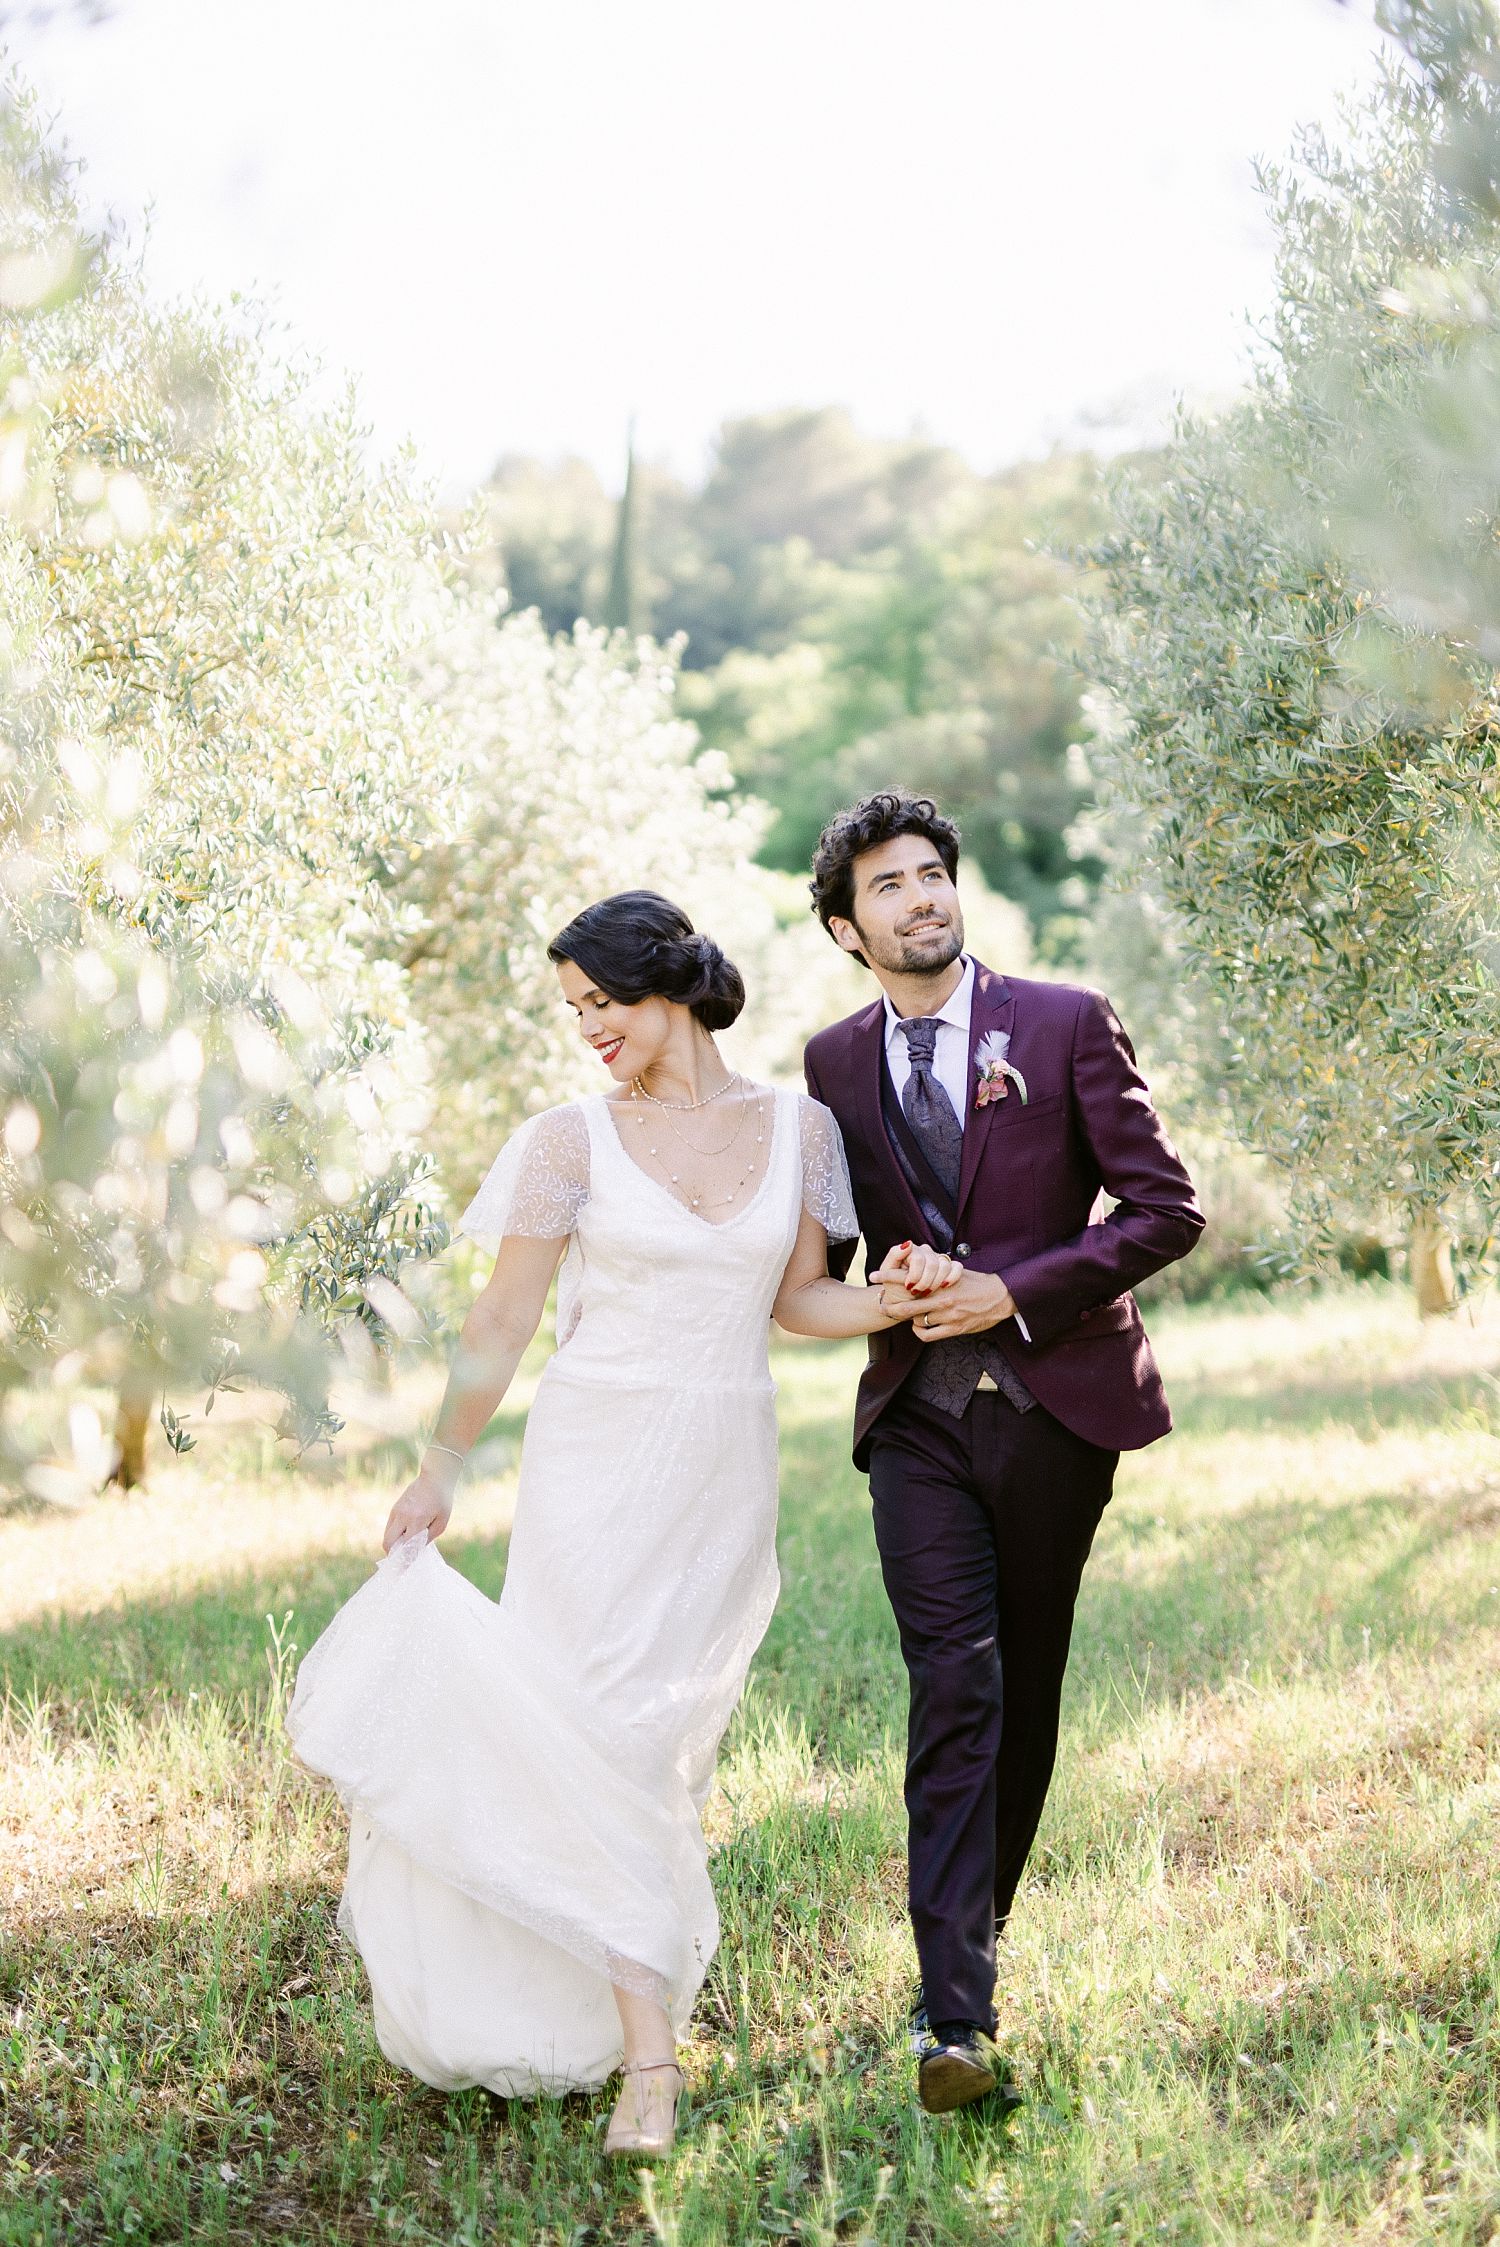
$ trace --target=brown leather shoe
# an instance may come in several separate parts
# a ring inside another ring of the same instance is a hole
[[[998,2082],[986,2044],[976,2037],[944,2043],[932,2039],[919,2064],[919,2102],[928,2113],[944,2113],[969,2105],[994,2092]]]

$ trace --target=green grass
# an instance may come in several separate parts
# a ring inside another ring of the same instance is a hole
[[[937,2122],[918,2113],[899,2031],[913,1965],[904,1921],[899,1782],[905,1692],[845,1426],[857,1352],[802,1346],[782,1350],[784,1595],[727,1746],[708,1816],[724,1933],[688,2055],[692,2102],[679,2152],[648,2184],[605,2165],[599,2146],[611,2097],[527,2104],[433,2094],[391,2069],[374,2046],[359,1966],[333,1934],[344,1835],[335,1804],[288,1763],[278,1722],[292,1658],[360,1579],[410,1445],[400,1425],[352,1431],[345,1462],[295,1473],[241,1420],[159,1473],[149,1495],[0,1520],[0,1643],[8,1686],[0,1817],[0,2247],[93,2240],[738,2241],[1487,2241],[1500,2237],[1500,1911],[1500,1319],[1419,1329],[1398,1293],[1375,1287],[1308,1300],[1173,1312],[1158,1320],[1180,1432],[1126,1465],[1084,1581],[1057,1782],[1001,1975],[1002,2036],[1017,2096]],[[477,1486],[450,1556],[490,1592],[501,1582],[509,1492],[504,1471]]]

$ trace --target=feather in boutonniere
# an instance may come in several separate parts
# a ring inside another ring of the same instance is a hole
[[[1010,1032],[993,1031],[986,1034],[976,1047],[974,1059],[976,1074],[975,1107],[984,1107],[992,1101],[1006,1099],[1011,1082],[1015,1085],[1024,1106],[1029,1100],[1024,1077],[1008,1059]]]

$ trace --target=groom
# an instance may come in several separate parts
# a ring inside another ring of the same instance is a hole
[[[871,1272],[906,1240],[927,1240],[965,1265],[963,1277],[914,1320],[872,1337],[855,1409],[854,1460],[869,1474],[876,1539],[911,1687],[907,1771],[910,1908],[922,1979],[912,2022],[922,2104],[932,2112],[964,2105],[993,2089],[995,1938],[1007,1920],[1041,1814],[1055,1757],[1059,1703],[1079,1579],[1123,1449],[1145,1447],[1171,1427],[1160,1378],[1130,1287],[1191,1250],[1203,1225],[1190,1179],[1155,1113],[1121,1023],[1097,991],[1006,977],[966,955],[956,879],[960,834],[929,800],[885,791],[836,816],[822,834],[813,869],[813,906],[836,943],[873,971],[883,995],[807,1044],[806,1084],[840,1123]]]

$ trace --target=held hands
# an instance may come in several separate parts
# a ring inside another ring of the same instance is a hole
[[[925,1342],[987,1330],[1014,1314],[1016,1306],[1005,1283],[995,1275],[969,1271],[954,1260],[922,1244],[903,1243],[889,1253],[880,1268],[868,1276],[871,1284],[881,1286],[881,1308],[894,1322],[911,1321],[917,1338]]]
[[[889,1316],[898,1319],[908,1318],[924,1307],[935,1291],[954,1285],[964,1274],[960,1263],[927,1245],[907,1241],[889,1251],[883,1264],[868,1276],[869,1284],[881,1286],[883,1306]]]
[[[987,1331],[1015,1314],[1016,1305],[1006,1284],[996,1275],[964,1269],[956,1282],[930,1301],[928,1308],[918,1310],[912,1330],[920,1341],[931,1342],[955,1336]]]
[[[439,1461],[430,1466],[425,1462],[415,1478],[400,1495],[391,1510],[382,1537],[383,1550],[388,1554],[399,1541],[425,1533],[430,1541],[435,1541],[447,1527],[451,1515],[453,1494],[459,1470],[455,1465],[451,1482],[445,1480],[443,1469],[448,1462]]]

